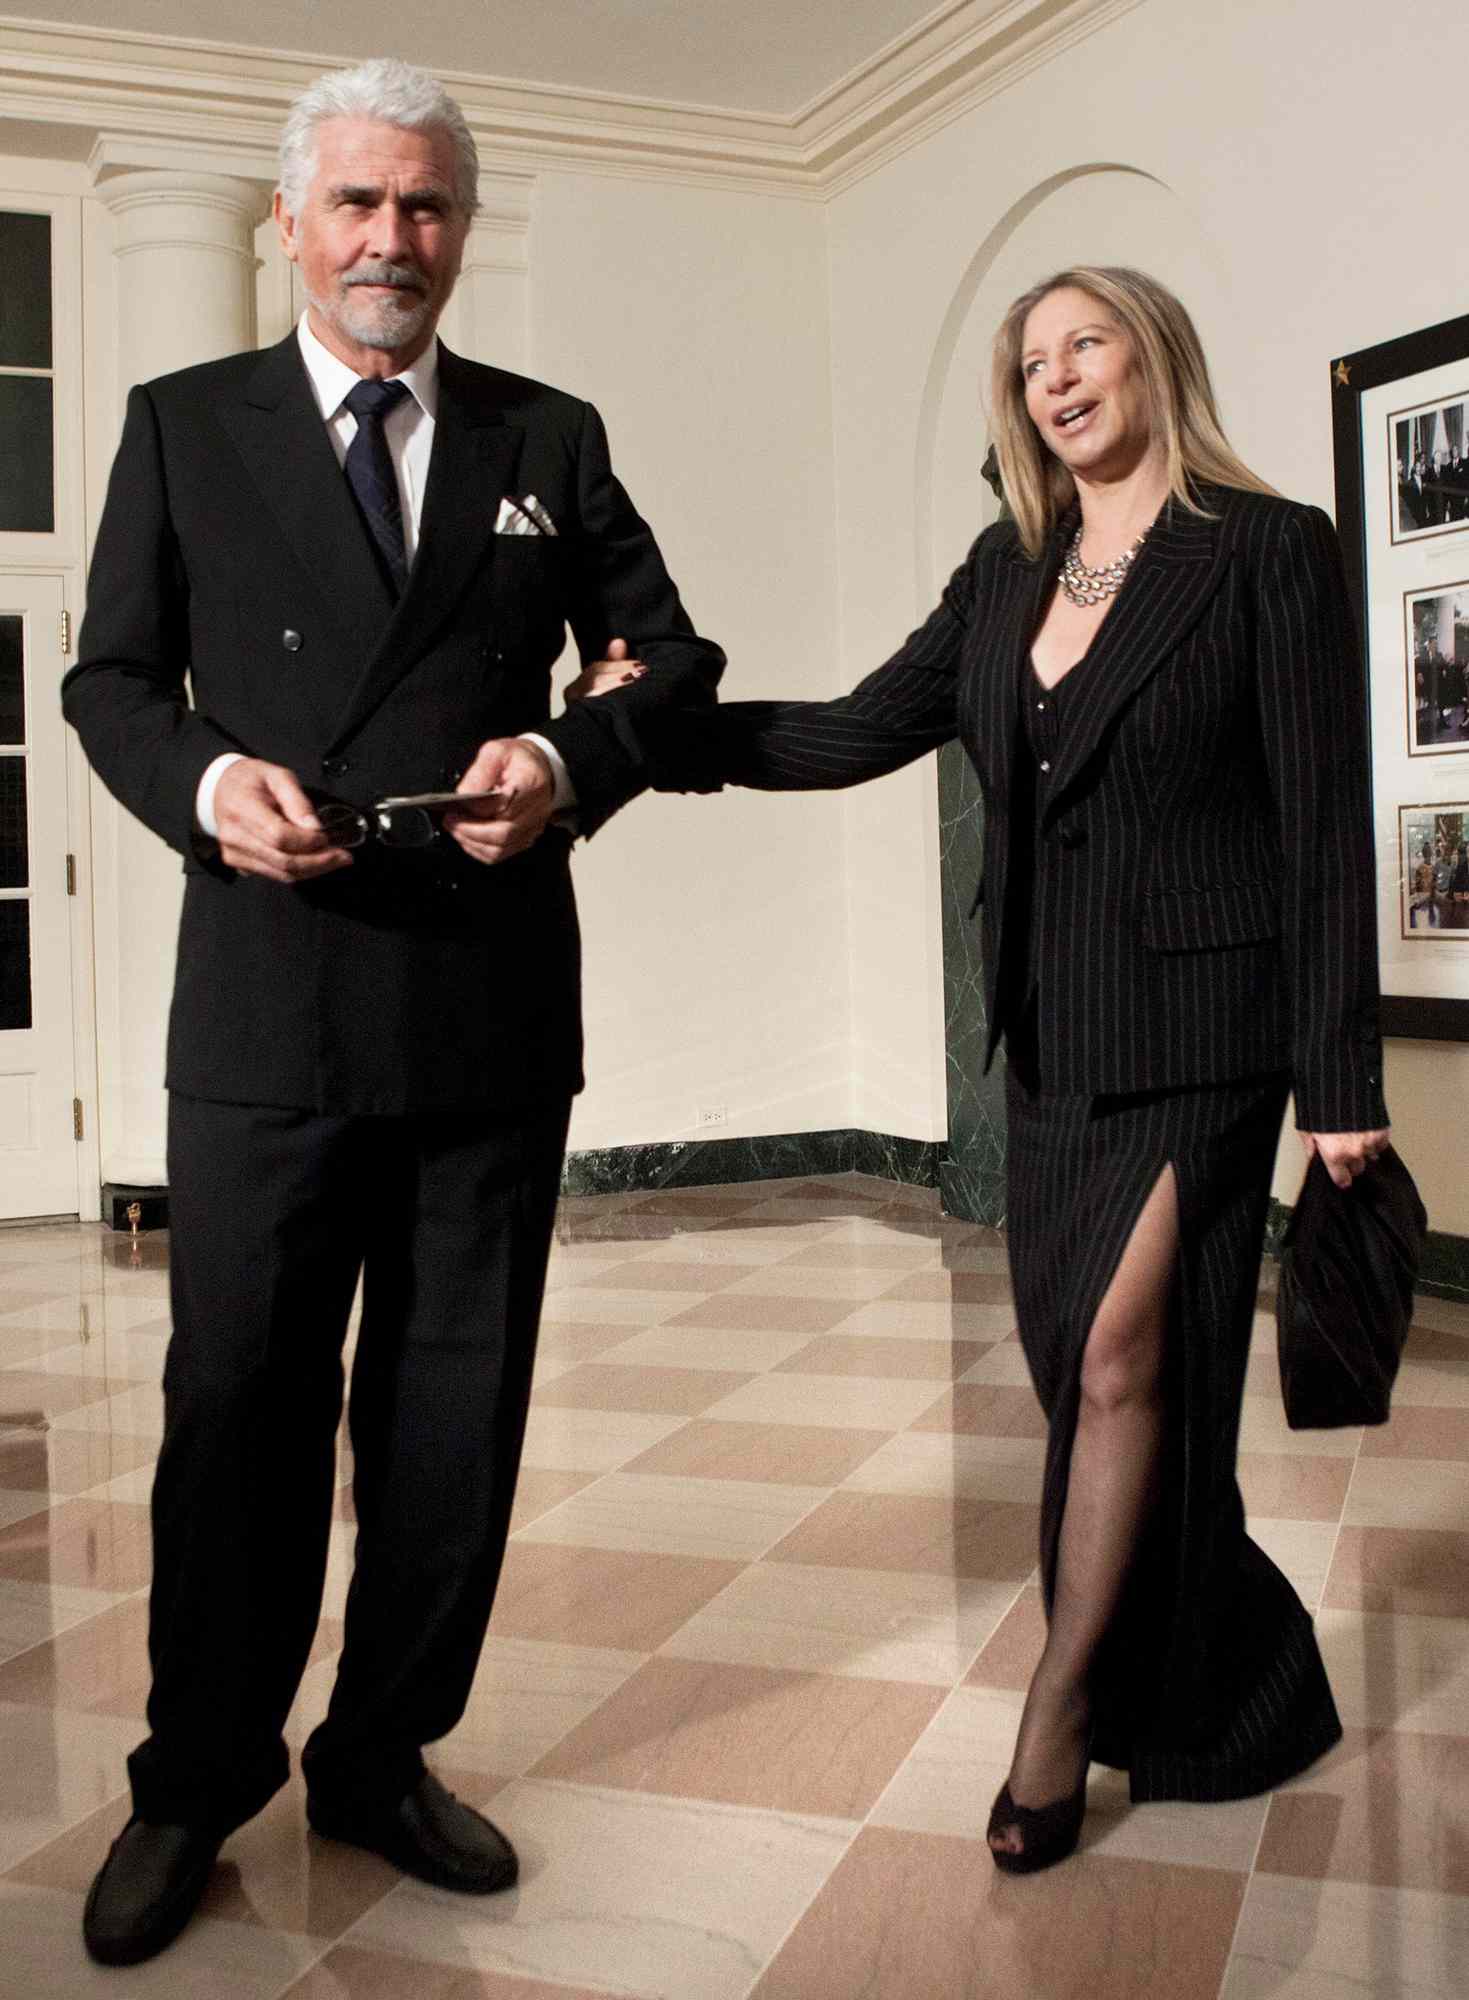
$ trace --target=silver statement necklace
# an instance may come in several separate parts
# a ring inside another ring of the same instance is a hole
[[[1146,539],[1148,530],[1144,530],[1127,550],[1111,561],[1094,568],[1083,563],[1079,553],[1083,530],[1079,525],[1064,558],[1060,587],[1069,602],[1082,609],[1104,602],[1119,590]]]

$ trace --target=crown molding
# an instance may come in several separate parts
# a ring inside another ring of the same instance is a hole
[[[488,172],[581,169],[822,201],[1143,0],[946,0],[929,16],[793,115],[749,113],[440,71],[463,107]],[[35,22],[0,16],[0,152],[7,150],[6,131],[65,134],[70,158],[88,158],[95,178],[140,168],[205,171],[272,183],[277,133],[289,101],[332,61],[324,57],[194,40]]]
[[[915,146],[955,118],[992,97],[1142,4],[1144,0],[954,0],[805,108],[799,116],[807,165],[818,175],[828,198]]]
[[[109,173],[136,167],[177,167],[186,155],[208,170],[274,182],[277,137],[289,102],[316,76],[334,65],[329,58],[185,39],[79,28],[0,17],[0,151],[6,150],[5,124],[75,131],[83,137],[74,154],[93,155],[94,171]],[[490,171],[560,164],[658,177],[668,175],[818,195],[787,120],[511,82],[440,70],[442,79],[459,100]]]

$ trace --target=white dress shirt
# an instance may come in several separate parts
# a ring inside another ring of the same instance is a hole
[[[410,392],[384,419],[383,432],[398,483],[406,562],[410,569],[416,553],[437,414],[438,344],[436,338],[416,361],[391,379],[402,382]],[[360,377],[316,337],[303,311],[296,333],[312,392],[341,467],[358,426],[344,402]],[[196,794],[196,819],[205,835],[218,835],[213,801],[220,777],[243,753],[223,753],[204,770]],[[538,746],[550,761],[555,781],[554,804],[558,813],[575,806],[575,792],[561,755],[549,741],[529,731],[520,738]]]
[[[398,483],[406,566],[411,568],[416,551],[437,412],[438,346],[436,338],[416,361],[391,379],[400,383],[411,392],[384,419],[382,428]],[[359,381],[359,375],[315,337],[304,312],[298,326],[298,340],[313,393],[341,467],[359,425],[345,405],[345,399]]]

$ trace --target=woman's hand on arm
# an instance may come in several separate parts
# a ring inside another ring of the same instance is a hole
[[[1330,1177],[1339,1188],[1347,1188],[1364,1170],[1369,1161],[1378,1157],[1390,1143],[1390,1127],[1372,1131],[1339,1133],[1314,1133],[1302,1131],[1299,1135],[1308,1157],[1319,1155]]]
[[[647,670],[644,662],[630,657],[627,642],[619,637],[609,641],[608,657],[589,662],[579,676],[568,685],[565,691],[565,700],[568,705],[578,700],[593,698],[630,683],[644,676]]]

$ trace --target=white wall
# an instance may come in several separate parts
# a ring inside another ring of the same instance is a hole
[[[1421,0],[1410,12],[1327,1],[1153,0],[975,109],[836,199],[830,217],[842,672],[853,676],[916,617],[965,543],[951,504],[935,508],[930,549],[908,527],[922,512],[919,470],[924,385],[965,270],[999,223],[1052,178],[1108,161],[1137,170],[1165,188],[1108,175],[1109,213],[1090,217],[1074,186],[1061,190],[1023,222],[999,259],[1015,289],[1061,262],[1103,255],[1169,270],[1196,263],[1184,293],[1198,315],[1232,436],[1245,457],[1287,493],[1333,506],[1329,364],[1335,356],[1463,312],[1464,173],[1431,161],[1399,106],[1406,65],[1457,75],[1469,59],[1469,17],[1460,0]],[[849,854],[858,1106],[884,1105],[892,1077],[914,1078],[917,1052],[932,1049],[940,1007],[932,770],[927,764],[852,802]],[[1457,1131],[1469,1093],[1469,1048],[1391,1043],[1386,1074],[1402,1147],[1424,1186],[1434,1227],[1469,1232],[1469,1179],[1459,1169]],[[943,1130],[942,1078],[930,1067],[927,1089],[914,1088],[905,1130],[923,1135]],[[976,470],[984,432],[977,414],[971,431]],[[1298,1170],[1293,1159],[1279,1186],[1288,1196]],[[955,482],[939,468],[947,502]]]
[[[532,229],[531,371],[593,399],[606,417],[618,471],[655,531],[695,622],[730,653],[725,693],[823,695],[834,686],[832,465],[823,209],[805,201],[550,172],[537,187]],[[851,1123],[847,958],[840,819],[831,802],[735,795],[642,798],[577,853],[575,870],[584,931],[589,1088],[576,1109],[571,1144],[583,1148],[690,1137],[699,1107],[725,1106],[729,1120],[713,1137],[815,1129]]]

